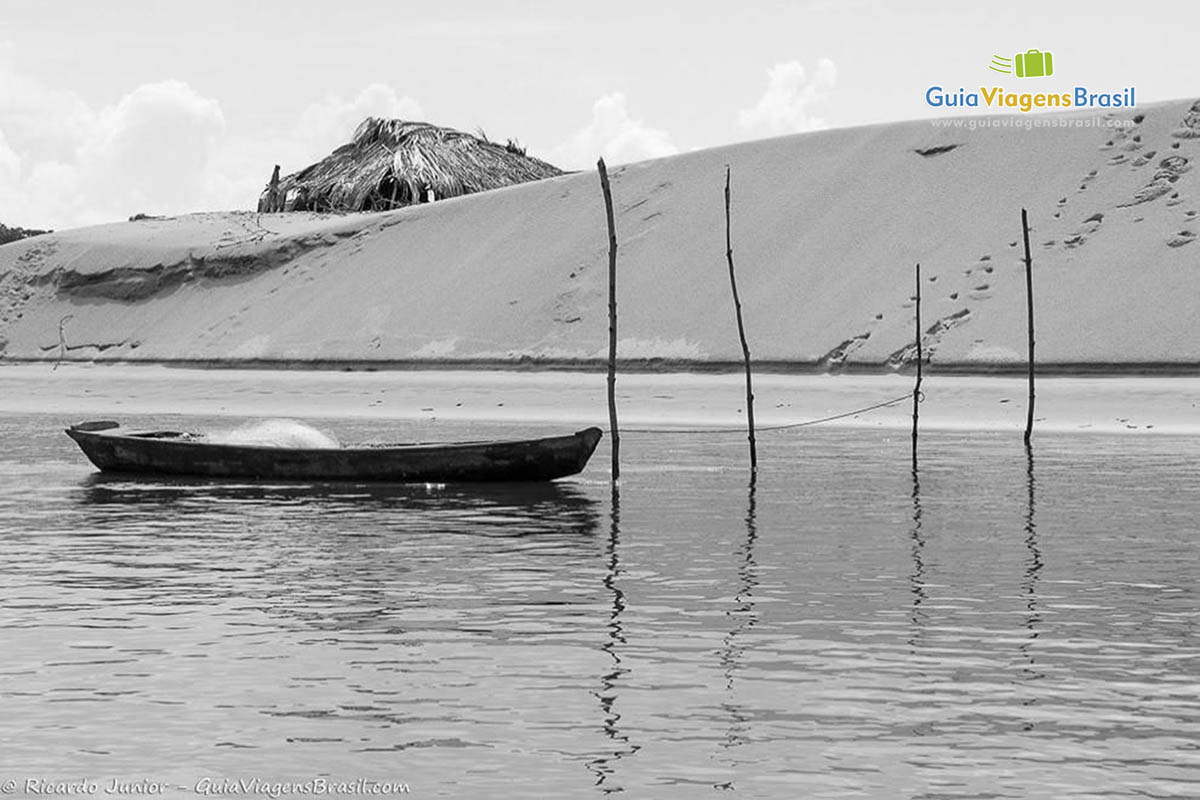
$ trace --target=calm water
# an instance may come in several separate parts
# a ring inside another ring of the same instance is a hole
[[[580,479],[549,486],[483,488],[250,485],[100,478],[61,432],[62,418],[0,416],[0,642],[0,779],[95,780],[165,780],[168,796],[190,796],[198,781],[397,781],[417,797],[575,797],[622,791],[630,797],[871,798],[1200,797],[1200,648],[1197,577],[1200,440],[1179,437],[1043,436],[1029,464],[1018,435],[925,435],[919,482],[914,483],[905,433],[821,428],[762,436],[763,472],[753,493],[747,487],[742,436],[625,435],[620,498],[606,484],[606,444]],[[368,438],[360,422],[327,424],[342,439]]]

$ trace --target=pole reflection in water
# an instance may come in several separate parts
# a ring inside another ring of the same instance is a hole
[[[725,613],[735,623],[724,638],[720,661],[726,682],[726,693],[732,698],[722,703],[723,710],[729,715],[730,721],[723,747],[730,748],[750,743],[749,726],[752,716],[746,708],[734,700],[736,674],[743,666],[740,660],[746,649],[738,640],[743,634],[755,626],[758,620],[753,593],[759,582],[755,557],[755,548],[757,537],[756,476],[752,473],[748,488],[747,510],[745,518],[745,538],[735,552],[738,569],[738,588],[733,607]],[[733,782],[713,784],[715,789],[735,789]]]
[[[626,643],[622,616],[626,607],[625,597],[619,583],[621,572],[619,557],[620,535],[620,489],[614,482],[612,486],[611,503],[610,532],[605,552],[607,563],[603,584],[610,597],[609,620],[606,627],[607,636],[601,647],[611,661],[611,669],[600,676],[600,689],[596,693],[603,715],[603,732],[613,744],[613,749],[588,763],[588,767],[596,776],[595,785],[606,794],[624,792],[624,788],[613,782],[615,761],[637,752],[640,746],[631,744],[628,737],[619,727],[621,716],[616,707],[620,680],[629,670],[622,665],[621,650]]]
[[[915,647],[921,630],[927,620],[927,614],[922,607],[927,600],[926,587],[926,570],[924,559],[925,538],[922,529],[922,519],[923,511],[921,503],[919,472],[916,463],[916,456],[914,451],[914,465],[912,471],[912,527],[910,531],[910,549],[912,560],[912,572],[910,578],[910,590],[913,596],[910,617],[912,625],[912,632],[908,641],[909,647]]]
[[[1023,588],[1025,598],[1026,614],[1025,625],[1029,632],[1026,641],[1019,647],[1027,663],[1024,671],[1028,679],[1037,679],[1043,677],[1043,673],[1039,671],[1033,651],[1033,643],[1038,639],[1041,616],[1038,606],[1037,586],[1044,563],[1038,540],[1037,528],[1035,520],[1035,490],[1036,486],[1032,445],[1025,446],[1026,458],[1026,480],[1027,498],[1024,529],[1025,535],[1025,545],[1028,551],[1028,559],[1024,577]],[[1023,702],[1031,706],[1037,699],[1031,698]],[[1028,722],[1025,729],[1031,729],[1034,725]]]

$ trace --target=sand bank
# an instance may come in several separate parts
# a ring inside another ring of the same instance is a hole
[[[116,418],[143,415],[225,416],[243,418],[357,419],[420,422],[425,429],[480,422],[520,425],[607,426],[604,375],[589,373],[549,372],[458,372],[440,371],[366,372],[184,370],[160,367],[20,365],[0,368],[0,413],[47,413],[65,424],[87,418]],[[1057,377],[1039,379],[1036,412],[1037,431],[1160,434],[1200,433],[1200,378],[1124,377]],[[762,375],[755,382],[757,425],[762,429],[840,417],[818,425],[910,429],[912,380],[901,376],[838,375]],[[689,428],[730,430],[732,436],[744,429],[744,383],[740,375],[636,374],[617,378],[621,428],[631,431]],[[1021,378],[936,376],[925,380],[921,417],[922,429],[1022,431],[1025,425],[1027,384]],[[897,403],[859,414],[849,412],[892,400]]]

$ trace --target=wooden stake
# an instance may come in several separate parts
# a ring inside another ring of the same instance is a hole
[[[917,470],[917,451],[920,397],[921,393],[923,361],[922,327],[921,318],[921,284],[920,267],[919,262],[916,266],[915,326],[917,354],[917,365],[916,380],[913,392],[913,418],[912,441],[912,452],[913,470]]]
[[[615,396],[617,338],[616,263],[618,246],[616,236],[613,207],[609,180],[604,160],[598,159],[598,169],[605,202],[609,240],[609,357],[608,361],[607,394],[609,413],[612,460],[612,480],[614,484],[619,481],[619,449],[620,443]]]
[[[280,172],[280,165],[275,165],[268,186],[268,198],[266,211],[269,213],[283,211],[283,204],[280,199],[279,194]]]
[[[67,351],[67,343],[65,337],[65,327],[67,322],[73,319],[73,315],[66,315],[61,318],[58,326],[59,336],[59,357],[52,370],[55,372],[64,359]]]
[[[1021,212],[1024,243],[1024,257],[1026,276],[1028,333],[1028,412],[1027,423],[1024,435],[1024,444],[1030,445],[1034,419],[1035,395],[1035,365],[1034,310],[1031,255],[1030,251],[1029,228],[1026,209],[1022,208]]]
[[[745,364],[748,435],[752,478],[756,474],[757,466],[755,429],[753,401],[751,357],[745,334],[741,304],[736,283],[731,242],[730,185],[730,169],[727,164],[724,196],[725,202],[727,258],[739,336]]]

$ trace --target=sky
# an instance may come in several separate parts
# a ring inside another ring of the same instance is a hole
[[[607,0],[600,2],[489,0],[423,3],[400,0],[194,0],[0,0],[0,223],[58,229],[125,219],[134,214],[174,214],[205,210],[252,209],[275,163],[286,174],[313,163],[350,138],[359,121],[369,115],[417,119],[524,144],[530,153],[567,169],[589,169],[601,155],[612,165],[780,135],[946,115],[924,99],[929,86],[1026,88],[987,69],[991,58],[1036,49],[1054,52],[1056,89],[1081,85],[1109,92],[1135,85],[1137,103],[1200,96],[1195,37],[1200,28],[1200,4],[1144,0],[1140,2],[1025,2],[817,0]]]

